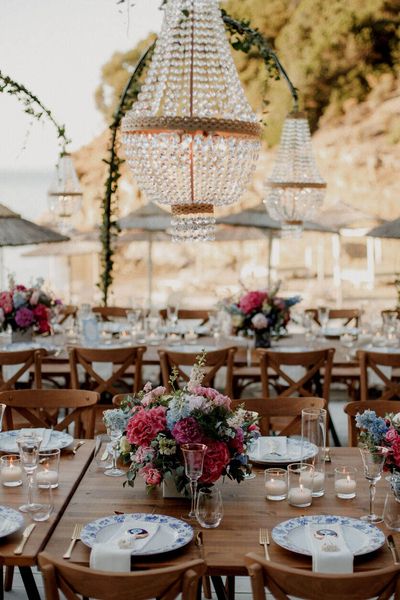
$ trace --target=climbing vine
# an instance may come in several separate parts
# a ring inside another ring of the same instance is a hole
[[[101,291],[103,304],[107,305],[109,290],[113,282],[114,248],[114,242],[119,231],[115,215],[116,203],[116,194],[120,177],[120,167],[123,161],[118,155],[118,144],[117,133],[122,119],[126,112],[130,109],[140,90],[140,78],[154,48],[155,41],[142,56],[139,60],[124,90],[110,126],[110,140],[105,161],[108,166],[108,173],[105,185],[105,194],[102,202],[103,214],[101,229],[101,237],[102,251],[101,255],[102,271],[99,287]],[[251,27],[249,21],[235,19],[222,9],[221,15],[229,35],[230,43],[233,49],[248,54],[252,48],[256,49],[262,58],[266,68],[268,76],[277,79],[283,78],[288,85],[293,101],[293,109],[298,110],[298,94],[276,53],[258,29]],[[118,5],[123,3],[127,0],[119,0]]]

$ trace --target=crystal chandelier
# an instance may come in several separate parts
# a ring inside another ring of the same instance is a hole
[[[292,234],[300,234],[303,226],[303,221],[312,219],[322,204],[326,188],[326,184],[319,173],[312,151],[310,131],[308,122],[304,113],[298,112],[292,112],[287,117],[284,123],[282,135],[275,164],[271,175],[266,184],[267,192],[265,203],[269,214],[274,219],[282,222],[283,230]]]
[[[56,167],[52,182],[48,191],[49,208],[56,219],[61,230],[66,231],[69,229],[69,221],[73,215],[80,210],[82,202],[82,192],[70,153],[65,153],[60,156],[59,162]]]
[[[123,120],[122,127],[126,156],[139,186],[146,194],[149,201],[171,206],[172,218],[172,234],[174,241],[201,241],[214,239],[215,220],[213,207],[233,204],[240,198],[254,169],[260,148],[260,126],[244,95],[229,47],[217,0],[169,0],[166,6],[163,26],[155,48],[151,64],[137,101]]]

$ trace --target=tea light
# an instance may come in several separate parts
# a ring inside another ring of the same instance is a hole
[[[337,467],[335,470],[335,482],[334,486],[337,497],[341,499],[353,499],[356,495],[356,490],[355,469],[351,467]]]
[[[287,493],[287,474],[286,470],[278,468],[271,468],[265,470],[265,482],[266,498],[269,500],[277,501],[286,499]]]
[[[310,506],[312,502],[312,494],[311,489],[304,487],[303,484],[300,484],[299,487],[291,488],[288,494],[288,500],[291,505],[297,507],[302,508]]]
[[[20,461],[17,456],[4,456],[1,460],[2,467],[1,469],[0,476],[2,483],[5,487],[16,487],[22,485],[22,469],[19,465]]]
[[[48,483],[46,484],[51,484],[52,487],[57,487],[58,485],[58,472],[54,470],[48,470],[44,469],[46,470],[41,471],[36,474],[36,480],[38,485]]]
[[[319,471],[315,471],[311,473],[309,472],[305,472],[301,474],[299,480],[301,484],[307,488],[311,489],[314,497],[318,497],[323,495],[324,492],[325,474]]]

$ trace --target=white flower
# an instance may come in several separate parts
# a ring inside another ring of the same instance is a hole
[[[238,328],[242,326],[243,324],[243,318],[241,315],[237,314],[233,315],[232,314],[231,320],[232,326],[236,328]]]
[[[187,385],[187,389],[190,391],[201,384],[203,380],[205,373],[204,368],[200,366],[197,364],[195,364],[192,369],[190,375],[190,379]]]
[[[392,424],[396,427],[400,426],[400,412],[394,415],[391,420]]]
[[[255,329],[264,329],[268,327],[268,320],[265,316],[265,315],[261,313],[257,313],[252,319],[251,321]]]

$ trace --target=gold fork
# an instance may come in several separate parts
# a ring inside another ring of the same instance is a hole
[[[81,539],[80,538],[81,534],[82,526],[81,524],[75,524],[71,538],[71,541],[69,546],[66,552],[63,556],[64,559],[68,559],[71,558],[71,555],[76,542]]]
[[[266,560],[270,560],[269,551],[268,552],[268,547],[270,543],[268,529],[264,528],[260,528],[259,533],[259,544],[264,546],[265,558]]]

